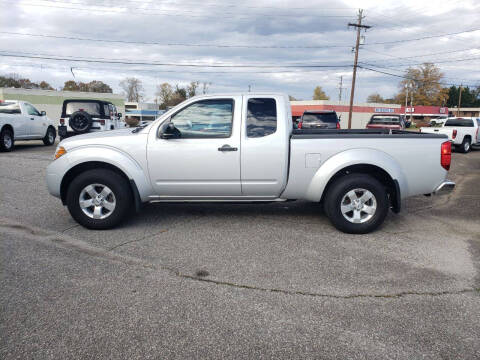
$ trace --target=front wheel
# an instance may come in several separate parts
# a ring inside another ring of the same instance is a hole
[[[55,141],[56,136],[56,132],[54,128],[50,127],[49,127],[45,136],[43,139],[43,141],[44,145],[49,146],[53,145]]]
[[[71,216],[81,225],[90,229],[108,229],[114,227],[123,221],[132,207],[133,200],[131,190],[127,180],[120,175],[113,171],[105,169],[100,169],[96,170],[88,170],[76,177],[68,187],[66,202]]]
[[[14,137],[13,133],[10,129],[6,128],[0,132],[0,150],[3,151],[8,152],[13,150],[14,146]]]
[[[350,174],[335,181],[335,183],[327,189],[328,192],[325,197],[324,206],[325,212],[334,226],[339,230],[346,233],[357,234],[363,234],[371,232],[378,228],[384,221],[388,213],[389,203],[386,187],[373,177],[363,174]]]

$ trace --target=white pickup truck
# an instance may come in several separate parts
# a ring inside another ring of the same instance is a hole
[[[22,101],[10,100],[0,101],[0,151],[9,151],[13,150],[15,140],[43,140],[45,145],[53,145],[56,137],[56,132],[52,121],[46,115],[44,111],[40,112],[30,103]]]
[[[468,117],[450,117],[445,121],[441,127],[423,127],[419,130],[424,133],[444,134],[448,136],[449,139],[455,147],[455,149],[463,153],[468,153],[471,149],[472,146],[480,146],[480,118]]]
[[[395,212],[401,211],[401,199],[414,195],[450,192],[456,185],[446,179],[451,159],[451,145],[445,135],[425,134],[393,130],[293,130],[290,104],[286,95],[280,94],[247,93],[243,94],[205,95],[192,98],[175,107],[144,128],[128,129],[76,136],[62,141],[56,149],[55,159],[47,168],[47,184],[50,193],[63,201],[76,221],[87,228],[104,229],[118,225],[128,213],[146,202],[182,202],[193,201],[216,202],[239,202],[282,201],[300,199],[323,203],[326,214],[337,228],[348,233],[368,233],[382,224],[390,208]]]

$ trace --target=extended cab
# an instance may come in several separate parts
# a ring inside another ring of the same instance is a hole
[[[415,195],[447,192],[453,190],[454,184],[446,179],[451,157],[450,143],[445,135],[426,134],[379,130],[293,130],[290,104],[286,95],[280,94],[247,93],[240,94],[206,95],[191,98],[167,112],[146,127],[77,136],[62,141],[57,148],[54,161],[47,168],[47,184],[51,194],[62,199],[75,220],[87,228],[100,229],[110,228],[120,223],[129,212],[146,202],[228,201],[247,202],[283,201],[300,199],[323,203],[326,214],[338,229],[351,233],[364,233],[372,231],[382,224],[390,208],[395,212],[401,211],[401,199]],[[412,161],[411,153],[407,149],[423,155]]]
[[[0,101],[0,151],[9,151],[13,150],[15,140],[43,140],[45,145],[53,145],[56,137],[56,132],[52,121],[46,115],[45,111],[39,111],[31,104],[25,101],[10,100]]]
[[[455,149],[463,153],[469,152],[472,146],[480,146],[480,118],[468,117],[450,117],[445,121],[441,127],[423,127],[419,130],[424,133],[444,134],[448,136],[449,139],[455,147]]]

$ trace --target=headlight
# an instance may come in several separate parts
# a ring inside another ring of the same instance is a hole
[[[66,151],[64,147],[60,146],[58,146],[55,153],[54,157],[54,161],[55,160],[59,158],[65,154],[66,154]]]

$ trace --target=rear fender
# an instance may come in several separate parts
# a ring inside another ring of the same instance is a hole
[[[333,156],[324,162],[314,175],[308,187],[306,195],[306,199],[316,202],[320,201],[323,193],[330,179],[341,170],[354,165],[371,165],[379,167],[389,174],[392,179],[397,181],[399,186],[401,197],[408,193],[408,185],[399,163],[393,157],[382,151],[374,149],[364,148],[366,149],[355,149],[343,151]]]

